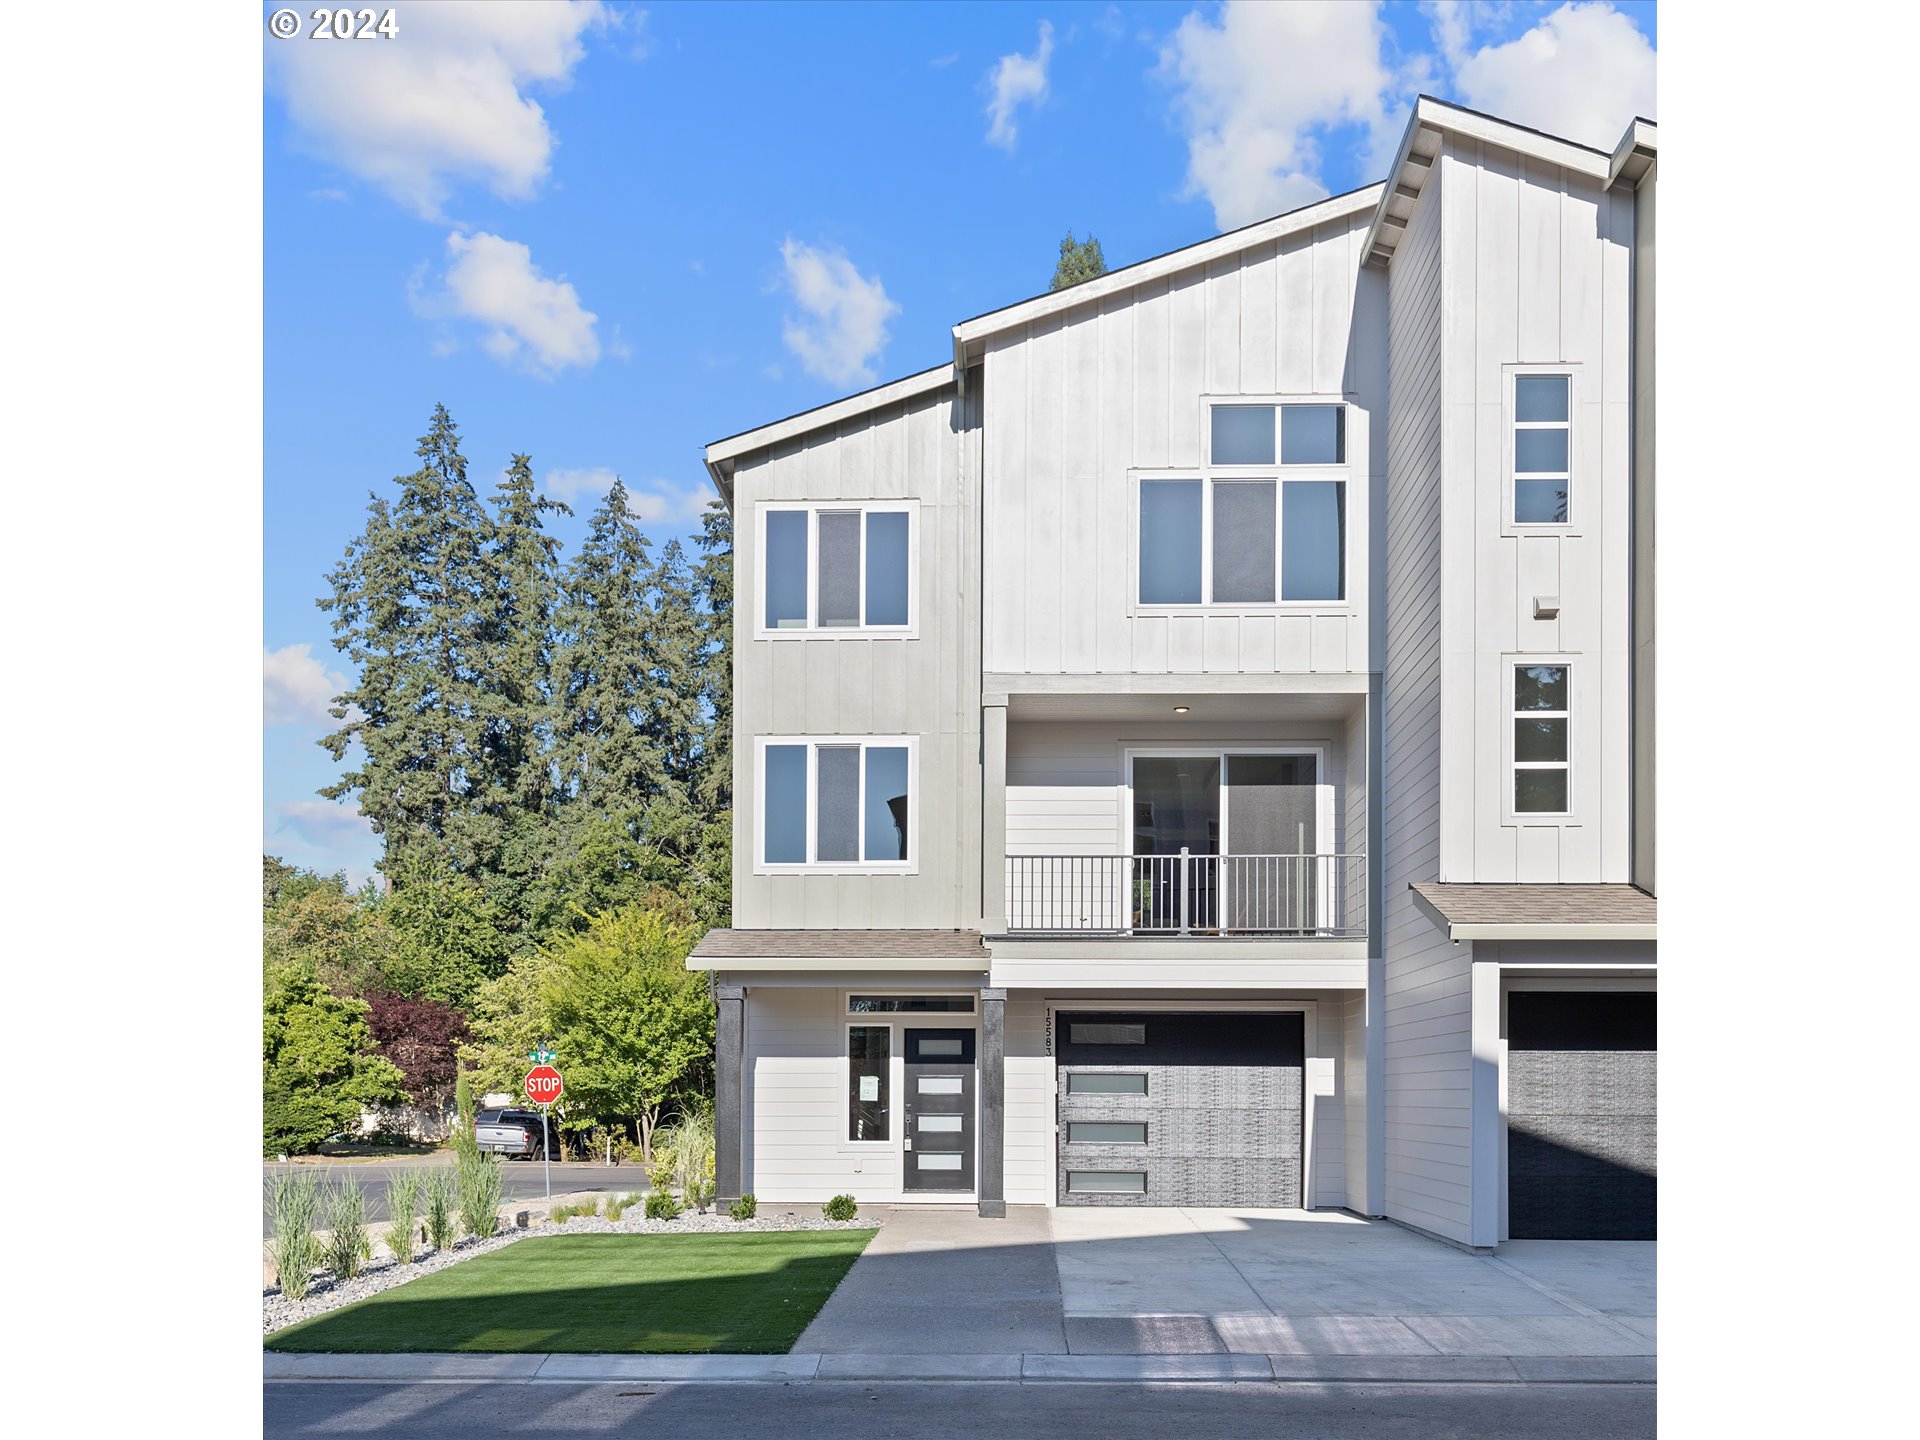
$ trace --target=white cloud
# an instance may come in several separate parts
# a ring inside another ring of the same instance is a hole
[[[1367,126],[1376,149],[1391,119],[1386,99],[1396,84],[1382,58],[1383,30],[1376,5],[1320,0],[1275,5],[1229,0],[1214,25],[1198,12],[1188,13],[1161,51],[1161,73],[1177,85],[1176,111],[1190,147],[1186,195],[1206,197],[1223,231],[1323,198],[1329,191],[1320,177],[1320,155],[1313,132],[1323,127],[1353,123]]]
[[[629,494],[629,509],[638,519],[649,522],[697,523],[713,496],[711,490],[705,485],[677,486],[665,481],[649,482],[649,488],[632,490]]]
[[[304,800],[283,803],[278,807],[279,827],[318,848],[327,849],[341,842],[372,836],[371,822],[356,810],[338,803],[321,800]]]
[[[584,53],[583,33],[608,23],[610,13],[596,0],[557,5],[536,0],[492,0],[485,4],[396,4],[396,38],[371,42],[265,41],[268,71],[304,146],[321,158],[379,187],[400,203],[429,218],[438,218],[456,182],[476,179],[506,199],[529,197],[546,177],[554,139],[541,106],[523,91],[536,85],[563,89]]]
[[[876,377],[871,365],[889,341],[888,322],[901,308],[889,298],[879,278],[863,276],[842,252],[803,244],[788,237],[781,246],[787,289],[803,314],[786,318],[782,338],[808,373],[835,384],[872,384]]]
[[[1016,142],[1015,111],[1023,104],[1040,104],[1048,94],[1048,68],[1053,47],[1053,26],[1044,19],[1040,25],[1037,49],[1031,56],[1013,52],[1001,57],[988,77],[992,92],[987,108],[990,124],[986,139],[991,143],[1012,151]]]
[[[415,310],[430,317],[468,319],[483,327],[481,347],[502,364],[517,364],[535,374],[547,377],[568,366],[592,366],[600,357],[600,344],[595,332],[596,316],[582,307],[574,287],[563,279],[548,278],[533,264],[528,246],[485,232],[453,232],[446,241],[450,259],[441,290],[430,295],[414,294]]]
[[[264,717],[267,724],[321,724],[330,727],[340,724],[328,712],[334,698],[349,687],[346,677],[325,667],[321,660],[312,655],[310,644],[299,643],[263,651]],[[349,718],[356,718],[360,712],[350,707]]]
[[[628,511],[643,522],[695,523],[704,511],[712,492],[704,485],[680,486],[665,480],[650,480],[628,487]],[[578,500],[596,504],[606,494],[617,477],[617,473],[607,466],[549,470],[544,481],[544,489],[550,496],[570,502]]]
[[[1633,117],[1655,118],[1656,52],[1646,36],[1624,15],[1603,0],[1562,4],[1528,32],[1507,43],[1486,46],[1457,64],[1454,90],[1464,105],[1595,147],[1612,147]]]

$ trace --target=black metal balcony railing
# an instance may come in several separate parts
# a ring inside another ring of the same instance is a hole
[[[1006,857],[1007,932],[1043,935],[1180,935],[1364,937],[1366,933],[1365,855],[1325,854],[1267,855],[1189,855],[1020,855]]]

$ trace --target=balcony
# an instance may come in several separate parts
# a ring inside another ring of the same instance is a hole
[[[1295,938],[1364,939],[1367,932],[1367,892],[1364,854],[1217,855],[1182,852],[1175,854],[1097,855],[1015,855],[1006,857],[1007,934],[1026,937]]]

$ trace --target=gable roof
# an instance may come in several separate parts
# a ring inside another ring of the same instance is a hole
[[[1365,244],[1363,264],[1388,266],[1447,136],[1484,142],[1565,169],[1608,186],[1620,180],[1636,184],[1651,163],[1656,147],[1656,126],[1641,117],[1631,122],[1613,152],[1605,151],[1424,95],[1418,97],[1378,204]]]

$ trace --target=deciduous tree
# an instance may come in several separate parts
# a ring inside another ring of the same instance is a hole
[[[363,1109],[402,1101],[405,1094],[400,1070],[375,1051],[364,1002],[335,995],[319,979],[311,966],[297,963],[274,968],[266,977],[263,1013],[263,1112],[266,1153],[307,1153],[331,1136],[355,1127]]]

